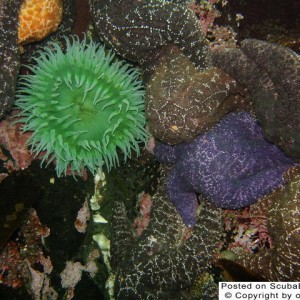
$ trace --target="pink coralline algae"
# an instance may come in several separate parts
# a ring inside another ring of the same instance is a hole
[[[197,1],[195,0],[189,4],[189,6],[197,16],[203,33],[209,40],[209,45],[210,49],[223,48],[236,48],[236,44],[237,42],[236,38],[237,34],[232,27],[228,26],[224,26],[216,24],[215,20],[221,16],[221,13],[217,7],[217,5],[223,7],[227,5],[228,1],[224,0],[217,0]],[[241,14],[236,14],[236,23],[238,24],[239,20],[244,18]],[[232,17],[228,17],[228,19]]]
[[[150,214],[153,203],[150,195],[146,193],[141,194],[138,201],[139,208],[140,207],[138,216],[134,221],[134,225],[136,229],[136,235],[139,237],[148,225],[150,221]]]
[[[42,247],[43,241],[50,233],[49,228],[41,224],[35,210],[31,209],[27,219],[21,229],[21,236],[19,241],[11,241],[1,250],[0,257],[0,273],[1,283],[14,288],[25,286],[29,294],[33,296],[34,299],[38,299],[44,295],[44,297],[53,297],[50,299],[56,299],[56,292],[50,287],[49,275],[52,271],[52,264],[50,258],[44,255]],[[36,265],[40,266],[39,270],[36,269]]]
[[[87,198],[85,200],[82,207],[78,212],[77,217],[74,223],[75,226],[78,232],[83,233],[85,233],[87,228],[88,222],[90,218],[90,211]]]
[[[10,152],[12,159],[4,156],[3,155],[1,159],[5,161],[5,166],[8,171],[24,169],[28,167],[31,163],[34,158],[27,146],[27,141],[31,133],[22,133],[20,124],[14,124],[16,119],[12,118],[6,118],[0,122],[0,145]]]
[[[199,19],[202,31],[205,36],[208,34],[208,31],[212,31],[212,27],[216,18],[220,17],[221,15],[220,11],[217,10],[214,4],[221,1],[217,0],[210,0],[208,1],[203,1],[200,3],[197,2],[199,1],[195,1],[190,3],[190,8],[192,9]]]
[[[83,265],[79,262],[67,261],[64,270],[60,273],[61,281],[61,286],[65,289],[67,289],[66,294],[65,292],[64,299],[67,300],[72,300],[75,295],[75,288],[77,284],[81,279],[83,271],[89,273],[91,277],[94,277],[98,270],[98,268],[96,264],[93,260],[89,260],[86,265]]]
[[[273,242],[268,229],[267,224],[268,219],[266,215],[262,214],[258,215],[250,213],[251,209],[248,207],[241,210],[224,210],[223,214],[223,218],[225,227],[225,232],[230,234],[233,239],[228,245],[228,249],[242,248],[249,253],[253,253],[259,251],[264,248],[268,249],[268,248],[272,247]]]

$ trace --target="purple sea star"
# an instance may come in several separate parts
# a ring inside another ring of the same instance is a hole
[[[154,148],[154,154],[160,162],[176,164],[168,179],[167,188],[169,196],[187,225],[194,225],[196,218],[197,198],[195,193],[200,192],[219,207],[230,209],[237,209],[252,204],[259,198],[269,193],[275,188],[284,183],[283,175],[293,163],[292,159],[285,156],[283,152],[264,138],[262,129],[248,112],[236,112],[226,116],[214,127],[208,133],[201,135],[191,142],[178,144],[174,146],[158,143]]]

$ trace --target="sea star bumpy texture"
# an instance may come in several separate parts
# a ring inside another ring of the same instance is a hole
[[[151,213],[151,221],[140,237],[135,238],[131,224],[127,217],[124,204],[119,201],[115,201],[112,217],[111,253],[112,265],[116,271],[115,294],[116,299],[138,299],[142,300],[159,299],[182,299],[181,291],[190,288],[198,276],[207,271],[213,258],[214,252],[222,232],[221,221],[221,211],[209,203],[202,200],[205,204],[190,237],[186,239],[186,228],[176,210],[169,200],[164,188],[166,180],[162,180],[161,186],[153,198],[153,207]]]
[[[0,1],[0,80],[1,84],[0,91],[0,118],[2,118],[11,108],[14,102],[17,77],[19,72],[20,64],[20,54],[18,42],[19,15],[22,1],[20,0],[13,1],[9,0]],[[59,28],[59,33],[53,35],[51,38],[59,39],[61,40],[62,35],[66,35],[70,34],[71,27],[74,21],[75,12],[74,11],[75,4],[73,0],[63,0],[63,21]],[[23,63],[27,62],[32,58],[32,54],[39,48],[43,48],[43,43],[36,43],[32,44],[27,44],[24,46],[25,50],[21,57]]]
[[[231,209],[235,209],[247,206],[255,202],[258,198],[267,194],[284,183],[283,174],[293,163],[292,159],[285,156],[283,152],[274,145],[265,140],[261,128],[248,112],[236,112],[228,115],[207,133],[200,136],[190,143],[184,143],[173,146],[159,143],[154,147],[154,154],[161,163],[175,163],[173,171],[169,177],[167,187],[169,196],[187,225],[195,225],[196,217],[197,200],[195,192],[200,192],[219,207]]]
[[[300,252],[300,198],[300,171],[295,168],[296,172],[292,169],[288,173],[287,184],[282,187],[275,190],[270,194],[260,199],[257,203],[250,207],[250,213],[254,216],[267,216],[268,220],[268,229],[272,239],[272,245],[271,249],[264,249],[255,254],[245,254],[240,256],[238,261],[247,267],[258,273],[269,281],[300,281],[300,264],[299,260]]]
[[[75,24],[76,16],[77,15],[76,10],[76,2],[72,0],[64,0],[62,4],[62,20],[58,27],[58,29],[50,34],[42,40],[38,42],[34,43],[26,43],[21,45],[25,50],[21,57],[23,65],[30,64],[40,55],[38,50],[42,50],[42,51],[52,43],[55,42],[55,43],[59,42],[65,48],[66,44],[65,37],[70,35]]]
[[[300,60],[300,56],[289,49],[278,45],[253,39],[247,39],[242,42],[241,49],[229,49],[222,52],[215,52],[213,55],[213,62],[217,67],[221,68],[242,84],[248,88],[252,96],[255,113],[263,128],[266,138],[281,148],[288,155],[299,161],[300,159]]]
[[[18,18],[21,2],[21,0],[14,1],[10,0],[2,0],[0,3],[0,80],[1,84],[0,91],[0,118],[8,111],[12,105],[14,101],[15,96],[14,96],[16,84],[16,78],[19,71],[19,50],[17,42],[18,38],[17,32],[18,24]]]
[[[62,6],[63,8],[62,0],[23,0],[19,16],[18,41],[20,43],[26,43],[40,40],[44,38],[49,34],[54,31],[56,31],[62,19]]]
[[[244,89],[231,77],[223,71],[215,67],[200,71],[196,68],[187,57],[183,55],[177,47],[169,45],[160,50],[159,57],[151,68],[152,73],[150,75],[146,85],[146,95],[145,100],[147,117],[149,130],[154,137],[165,143],[172,144],[190,140],[207,131],[221,119],[224,115],[230,111],[243,110],[249,110],[251,101],[246,99],[241,95],[245,94]],[[145,71],[146,78],[148,71]]]
[[[154,50],[168,43],[172,43],[178,46],[189,59],[199,68],[206,68],[209,63],[208,47],[202,34],[199,21],[191,10],[186,5],[185,1],[142,0],[144,1],[128,0],[90,0],[91,12],[94,20],[95,26],[101,39],[110,45],[118,53],[127,59],[135,61],[144,64],[149,58]]]

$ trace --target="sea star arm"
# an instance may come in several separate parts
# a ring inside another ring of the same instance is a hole
[[[213,53],[213,64],[228,73],[240,83],[247,87],[252,97],[256,117],[263,128],[265,137],[270,141],[282,149],[288,155],[299,161],[300,153],[300,138],[299,134],[300,126],[300,107],[299,103],[300,87],[300,61],[299,56],[288,48],[266,42],[253,39],[247,39],[242,42],[241,49],[227,49],[224,51],[217,51]]]
[[[199,21],[195,15],[187,6],[184,0],[171,1],[153,0],[142,0],[138,1],[128,0],[90,0],[91,13],[95,23],[95,27],[101,39],[105,41],[121,55],[126,58],[143,64],[156,49],[168,43],[176,43],[186,56],[189,57],[194,64],[201,69],[205,69],[210,62],[210,57],[207,43],[201,29]]]
[[[264,41],[253,39],[245,39],[242,43],[242,50],[244,53],[258,64],[258,66],[266,71],[277,88],[281,87],[288,96],[291,102],[295,101],[300,95],[300,56],[288,48],[275,44]]]
[[[219,195],[214,195],[219,198],[216,204],[220,207],[228,209],[237,209],[248,206],[256,202],[259,198],[268,194],[278,187],[284,185],[283,173],[289,169],[290,165],[289,163],[280,165],[276,168],[271,168],[263,170],[252,175],[244,178],[239,178],[235,181],[227,182],[227,185],[223,185],[223,189],[219,190]],[[221,201],[219,196],[223,194]]]
[[[110,253],[112,258],[110,262],[113,268],[114,268],[118,265],[123,261],[127,262],[127,260],[130,255],[130,250],[134,247],[135,243],[135,238],[134,231],[132,225],[129,220],[126,213],[126,209],[124,203],[120,201],[114,201],[113,205],[112,214],[112,218],[111,222],[115,227],[117,223],[117,230],[112,230],[111,237],[111,246]]]
[[[18,35],[18,18],[21,2],[20,0],[14,1],[10,1],[4,0],[0,2],[0,67],[1,65],[0,74],[0,80],[1,84],[0,89],[0,118],[5,115],[5,113],[9,111],[14,102],[15,96],[15,91],[16,79],[19,69],[20,62],[19,61],[19,55],[20,57],[19,48],[17,43]]]
[[[164,163],[175,163],[176,161],[176,145],[170,145],[162,143],[156,143],[154,150],[154,155],[159,162]]]
[[[167,191],[170,198],[177,210],[181,216],[185,224],[189,226],[193,226],[196,222],[196,210],[198,205],[197,198],[196,194],[188,188],[183,179],[177,174],[177,170],[175,168],[171,173],[168,179],[167,186]]]

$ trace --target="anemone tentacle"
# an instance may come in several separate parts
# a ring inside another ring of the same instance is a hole
[[[39,53],[34,66],[29,66],[31,74],[21,76],[19,86],[16,105],[21,110],[19,122],[23,124],[23,131],[33,131],[32,135],[28,142],[33,152],[45,152],[43,161],[55,159],[57,175],[66,174],[68,167],[73,172],[81,172],[85,166],[93,173],[104,165],[109,170],[119,164],[118,149],[122,152],[125,160],[131,156],[132,149],[138,153],[139,149],[138,142],[145,142],[148,136],[144,127],[145,123],[144,104],[144,91],[139,72],[123,61],[116,60],[114,53],[106,50],[103,46],[90,41],[85,38],[81,41],[76,37],[66,38],[66,51],[62,50],[58,44],[52,44],[47,48]]]

